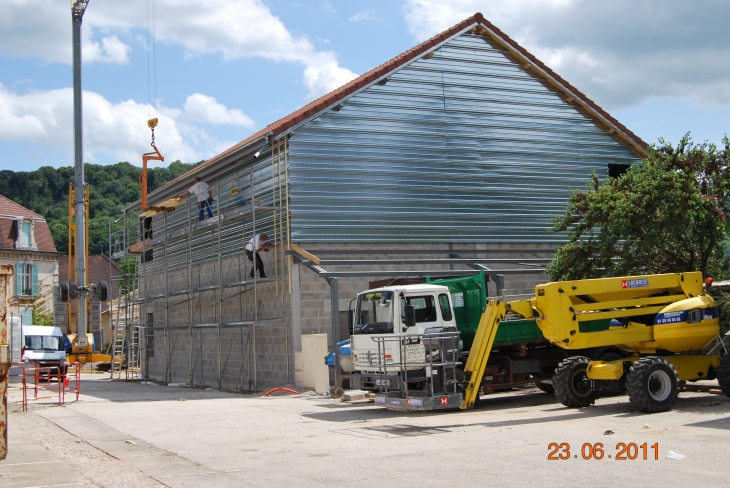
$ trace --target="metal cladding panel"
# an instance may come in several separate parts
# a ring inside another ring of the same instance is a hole
[[[430,59],[422,58],[392,74],[385,85],[375,85],[348,99],[339,111],[329,111],[295,130],[289,142],[290,192],[292,240],[296,242],[494,242],[565,241],[565,235],[548,232],[552,217],[563,213],[572,189],[585,187],[593,171],[602,179],[608,175],[608,164],[634,164],[640,161],[634,152],[601,129],[586,116],[480,36],[464,34],[440,47]]]

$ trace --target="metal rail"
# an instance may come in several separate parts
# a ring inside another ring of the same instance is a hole
[[[376,396],[376,403],[383,403],[388,409],[401,410],[429,410],[441,408],[457,408],[461,406],[463,394],[461,390],[459,351],[460,331],[422,334],[396,334],[370,337],[377,345],[376,366],[379,378],[379,392]],[[401,375],[396,388],[391,389],[392,383],[391,374],[394,372]],[[393,358],[394,348],[387,345],[395,346],[398,351],[398,358]],[[409,385],[420,385],[416,389]]]

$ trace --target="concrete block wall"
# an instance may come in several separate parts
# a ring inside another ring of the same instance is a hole
[[[216,324],[222,322],[253,321],[255,300],[258,301],[258,323],[256,327],[256,354],[257,384],[259,389],[283,385],[293,382],[293,356],[291,352],[291,334],[287,268],[279,270],[280,282],[266,282],[258,284],[255,299],[252,288],[235,287],[219,289],[198,291],[190,302],[187,294],[168,298],[167,315],[165,311],[166,302],[164,298],[154,300],[150,305],[154,310],[154,354],[146,365],[150,379],[165,381],[167,364],[170,363],[170,382],[191,383],[190,351],[193,351],[192,380],[194,385],[218,387],[219,367],[222,387],[247,390],[253,386],[253,359],[251,325],[221,327],[219,346],[218,327],[193,327],[191,336],[189,324]],[[220,269],[216,260],[194,264],[192,273],[194,289],[240,281],[247,277],[251,264],[238,255],[223,258]],[[168,289],[172,292],[189,289],[188,268],[168,269]],[[164,275],[159,272],[159,256],[156,268],[149,263],[149,274],[145,282],[150,296],[161,295],[164,291]],[[268,277],[274,277],[277,268],[274,264],[275,252],[261,254]],[[174,327],[168,331],[167,349],[165,349],[165,325]]]

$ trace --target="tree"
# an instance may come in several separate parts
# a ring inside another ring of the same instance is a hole
[[[608,178],[601,183],[595,173],[585,191],[575,191],[571,196],[565,213],[555,218],[553,230],[557,232],[568,231],[568,243],[559,249],[546,270],[553,280],[577,279],[700,270],[704,276],[716,271],[723,256],[724,243],[730,226],[730,140],[723,138],[724,148],[720,149],[713,144],[695,145],[687,134],[675,148],[660,138],[659,145],[650,147],[648,157],[639,165],[634,166],[617,178]]]

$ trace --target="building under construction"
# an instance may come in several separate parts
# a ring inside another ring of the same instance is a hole
[[[140,367],[143,376],[158,381],[248,390],[293,383],[303,334],[328,333],[331,341],[347,334],[346,314],[351,300],[374,281],[474,274],[483,268],[490,277],[489,295],[532,293],[535,283],[546,281],[542,269],[565,236],[549,232],[552,217],[563,212],[572,188],[583,188],[593,171],[601,178],[620,173],[647,155],[646,144],[497,28],[477,14],[269,126],[148,196],[153,209],[139,215],[140,205],[126,208],[124,230],[110,236],[114,256],[136,259],[136,267],[123,266],[125,283],[113,317],[119,354],[125,343],[130,371]],[[196,175],[212,188],[214,219],[199,221],[195,197],[167,210],[162,204],[191,186]],[[266,233],[276,247],[263,255],[267,279],[250,278],[244,247],[255,234]]]

